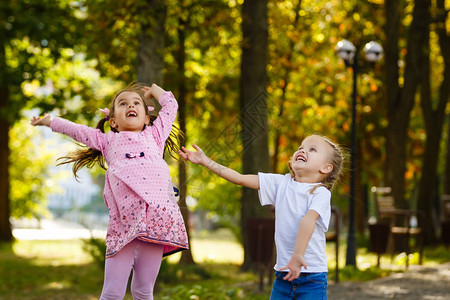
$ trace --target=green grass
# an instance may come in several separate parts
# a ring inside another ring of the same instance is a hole
[[[11,244],[0,244],[0,299],[98,299],[103,283],[103,269],[83,248],[83,242],[79,240],[69,240],[67,241],[17,241]],[[174,255],[164,260],[157,282],[155,300],[200,299],[205,300],[247,299],[252,300],[267,299],[270,293],[270,286],[266,286],[263,292],[258,292],[258,275],[240,271],[243,253],[241,246],[235,241],[230,233],[223,229],[212,233],[207,232],[194,234],[191,242],[194,258],[198,264],[194,266],[184,266],[177,264],[177,256]],[[358,248],[357,259],[358,269],[350,266],[345,267],[345,241],[341,241],[339,262],[341,281],[364,281],[386,276],[392,272],[400,272],[404,270],[404,261],[398,259],[391,262],[390,255],[382,255],[381,268],[376,268],[377,256],[363,248]],[[450,261],[450,251],[443,247],[425,248],[425,264],[437,264]],[[332,285],[334,278],[334,244],[327,244],[327,252],[329,263],[329,280]],[[128,292],[125,299],[132,299]]]
[[[231,232],[225,229],[219,229],[213,232],[202,231],[192,234],[190,245],[194,258],[196,262],[213,263],[225,263],[242,264],[243,260],[243,250],[240,244],[235,239]],[[169,262],[177,262],[182,254],[180,253],[169,256]]]
[[[88,255],[84,254],[81,248],[81,241],[73,240],[69,241],[19,241],[12,244],[1,244],[0,249],[0,299],[98,299],[98,292],[103,279],[101,274]]]
[[[196,266],[182,267],[173,264],[168,268],[175,268],[176,275],[170,280],[159,280],[155,299],[166,300],[203,299],[208,300],[249,299],[260,300],[269,298],[270,292],[270,287],[266,285],[264,291],[258,292],[258,282],[257,278],[254,274],[240,271],[238,265],[226,263],[202,263]]]

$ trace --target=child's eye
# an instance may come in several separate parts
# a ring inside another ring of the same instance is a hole
[[[125,102],[122,102],[118,105],[123,106],[127,105],[126,104]]]
[[[315,152],[317,152],[317,149],[315,148],[311,148],[310,151]]]

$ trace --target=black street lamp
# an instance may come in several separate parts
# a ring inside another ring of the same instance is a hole
[[[355,190],[356,168],[356,155],[357,151],[356,142],[356,110],[358,64],[358,52],[356,47],[352,43],[347,40],[342,40],[337,44],[336,49],[337,55],[345,61],[346,66],[351,66],[353,73],[353,82],[352,105],[351,141],[350,175],[349,223],[347,242],[347,248],[346,265],[351,265],[356,266],[356,249],[355,226]],[[375,62],[381,59],[383,52],[382,46],[376,42],[372,41],[365,45],[364,52],[366,59],[370,62]]]

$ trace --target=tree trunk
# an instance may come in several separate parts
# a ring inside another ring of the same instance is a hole
[[[9,89],[7,84],[5,48],[4,47],[5,41],[2,39],[6,36],[3,27],[0,31],[0,109],[0,241],[10,241],[13,239],[11,225],[9,221],[10,215],[10,201],[9,194],[10,190],[9,165],[9,157],[10,153],[9,148],[9,131],[11,126],[8,117]]]
[[[399,76],[398,59],[399,61],[399,25],[400,21],[399,8],[399,3],[395,0],[385,0],[386,14],[386,22],[385,29],[386,33],[385,52],[385,74],[386,78],[385,83],[386,89],[388,120],[388,129],[386,135],[386,151],[385,174],[385,185],[390,186],[395,194],[396,201],[403,199],[404,189],[404,178],[406,158],[405,155],[406,133],[402,133],[407,129],[403,129],[405,121],[400,124],[397,119],[398,110],[406,115],[403,117],[409,119],[409,110],[404,111],[396,107],[400,101],[401,91],[398,84]],[[401,138],[399,148],[397,144],[397,138]],[[392,164],[396,161],[400,162],[397,164]],[[404,206],[403,202],[401,206]]]
[[[10,214],[10,201],[9,194],[10,190],[9,173],[9,136],[10,124],[5,113],[8,101],[9,101],[9,91],[3,80],[2,81],[0,87],[0,241],[10,241],[13,239],[11,225],[9,220]],[[4,59],[4,55],[0,55],[0,59]]]
[[[427,131],[427,135],[425,148],[425,152],[423,160],[422,175],[419,185],[418,210],[422,211],[425,215],[419,217],[419,227],[421,227],[424,232],[424,244],[427,245],[437,242],[437,238],[436,233],[438,221],[435,209],[435,198],[438,196],[437,189],[438,178],[437,173],[439,146],[442,134],[442,129],[444,116],[438,116],[442,114],[436,111],[433,115],[435,116],[436,120],[429,127],[434,129],[434,131]]]
[[[163,56],[165,43],[164,41],[165,31],[166,7],[164,0],[147,0],[145,10],[144,10],[148,15],[149,23],[142,23],[142,30],[139,37],[139,45],[137,59],[137,78],[139,82],[150,84],[155,83],[162,86],[163,82],[163,75],[162,73],[164,62]]]
[[[440,145],[445,115],[445,108],[448,102],[450,95],[450,55],[449,38],[445,30],[445,19],[442,19],[441,29],[437,29],[439,36],[439,43],[445,64],[443,80],[442,80],[438,94],[439,100],[435,109],[433,109],[433,103],[432,94],[430,83],[430,76],[431,72],[430,67],[429,54],[424,61],[422,74],[425,74],[422,80],[421,101],[421,105],[425,122],[426,138],[427,136],[421,178],[419,188],[418,208],[424,212],[424,218],[419,219],[419,225],[424,229],[424,234],[425,244],[430,244],[437,241],[436,231],[437,221],[437,216],[433,208],[434,200],[438,196],[437,191],[438,178],[437,171]],[[426,53],[430,53],[429,43],[425,43]],[[441,1],[442,9],[444,3]]]
[[[269,168],[267,106],[267,96],[266,92],[267,78],[266,70],[267,60],[268,28],[267,17],[267,0],[245,0],[242,7],[242,29],[243,35],[241,65],[240,94],[241,119],[243,151],[242,160],[244,174],[255,174],[259,171],[268,172]],[[243,188],[241,204],[241,226],[243,238],[244,254],[244,260],[243,269],[248,269],[253,265],[250,257],[246,222],[249,217],[268,216],[269,210],[259,206],[258,194],[256,190]]]
[[[446,29],[445,25],[438,27],[437,31],[439,38],[439,43],[442,55],[443,55],[446,75],[450,69],[450,36]],[[443,194],[450,194],[450,151],[447,150],[450,149],[450,119],[447,118],[447,138],[446,157],[443,185]],[[437,4],[438,12],[442,14],[443,18],[442,23],[445,24],[445,21],[448,16],[448,10],[445,14],[445,0],[437,0]],[[441,97],[444,97],[445,93],[447,93],[447,97],[449,97],[449,87],[448,83],[445,87],[444,83],[441,86]],[[444,80],[445,82],[445,74],[444,76]],[[443,90],[445,88],[448,90]]]
[[[394,0],[386,0],[386,44],[385,48],[386,58],[385,69],[386,67],[386,81],[388,114],[388,126],[386,136],[386,150],[385,179],[386,185],[391,186],[396,205],[399,209],[407,207],[407,203],[404,197],[405,191],[406,154],[407,134],[410,118],[410,112],[414,104],[414,100],[418,86],[420,82],[422,68],[420,64],[423,56],[423,45],[428,42],[429,0],[416,0],[413,12],[413,19],[408,34],[406,64],[404,75],[404,84],[402,88],[398,85],[398,52],[399,32],[398,34],[399,23],[398,2]]]
[[[185,45],[186,23],[180,16],[178,27],[178,33],[179,43],[176,58],[178,68],[179,80],[178,98],[179,108],[178,112],[179,114],[178,119],[181,132],[184,133],[179,136],[181,145],[185,145],[185,138],[187,134],[186,130],[186,99],[187,93],[185,71],[185,62],[186,58]],[[185,161],[180,160],[179,165],[179,177],[180,199],[179,203],[180,207],[186,227],[187,234],[190,241],[189,212],[186,202],[187,188],[187,175]],[[195,263],[193,258],[191,248],[190,249],[182,252],[181,263],[188,264],[193,264]]]
[[[445,168],[443,178],[443,194],[450,194],[450,150],[449,152],[450,146],[450,119],[447,115],[447,138],[446,145],[445,150],[446,148],[445,163]]]

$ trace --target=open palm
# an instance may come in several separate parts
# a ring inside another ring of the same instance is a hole
[[[196,145],[192,145],[196,151],[191,151],[187,149],[183,146],[179,152],[179,153],[182,158],[187,160],[195,164],[202,164],[206,162],[207,158],[207,157],[201,148]]]
[[[52,117],[48,114],[44,114],[44,116],[42,118],[34,116],[33,117],[30,122],[32,124],[30,125],[36,126],[41,125],[50,126],[51,118]]]

